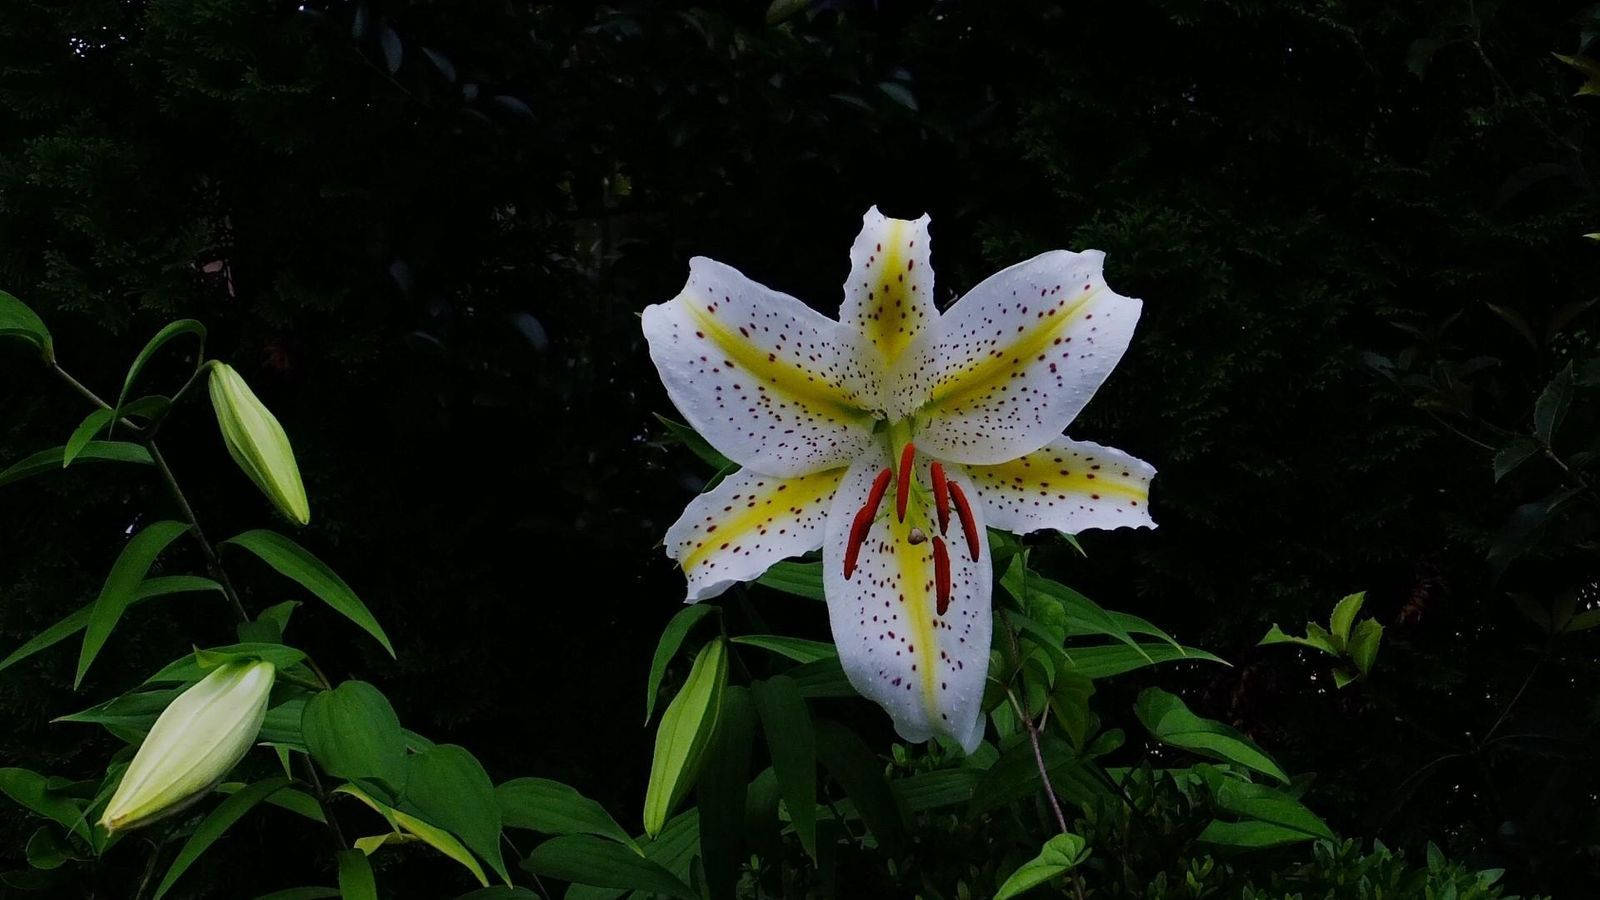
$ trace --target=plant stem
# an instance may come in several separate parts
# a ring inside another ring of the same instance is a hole
[[[75,390],[99,408],[109,410],[114,408],[81,382],[63,369],[58,362],[52,362],[51,366],[54,372],[71,386]],[[137,424],[125,417],[119,417],[118,423],[128,428],[137,434],[143,430]]]
[[[250,618],[228,576],[215,549],[206,537],[192,508],[165,459],[153,441],[146,444],[153,461],[179,507],[206,559],[208,568],[213,576],[222,586],[225,594],[232,605],[241,622],[249,622]]]
[[[1042,785],[1055,819],[1062,833],[1068,833],[1070,829],[1067,824],[1064,815],[1049,779],[1048,769],[1043,758],[1038,730],[1026,708],[1008,688],[1007,693],[1016,710],[1028,736],[1038,770],[1041,776]]]

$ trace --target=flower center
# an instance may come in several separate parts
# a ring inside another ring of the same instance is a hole
[[[927,468],[928,487],[924,487],[919,476],[918,453],[912,440],[913,422],[903,419],[889,424],[885,435],[893,464],[885,467],[875,477],[865,502],[855,515],[849,535],[843,565],[843,575],[848,581],[854,573],[862,546],[878,517],[892,480],[895,486],[894,519],[901,527],[891,527],[890,532],[894,539],[915,547],[927,544],[932,558],[938,616],[947,613],[951,597],[951,570],[949,553],[945,538],[949,528],[952,505],[960,521],[970,558],[976,562],[980,553],[979,534],[970,503],[959,483],[949,480],[940,461],[929,457]],[[927,520],[929,492],[937,524]],[[905,528],[908,512],[913,517],[909,528]],[[929,531],[938,531],[929,540]]]

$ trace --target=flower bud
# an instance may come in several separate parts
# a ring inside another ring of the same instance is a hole
[[[302,525],[308,524],[310,517],[308,501],[287,435],[276,418],[260,401],[234,369],[224,363],[213,363],[209,382],[210,394],[225,444],[231,456],[245,473],[287,517]]]
[[[254,743],[262,725],[275,674],[274,664],[262,661],[224,663],[167,705],[141,744],[99,822],[108,832],[140,827],[186,808],[224,778]]]

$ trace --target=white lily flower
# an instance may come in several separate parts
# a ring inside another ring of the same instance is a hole
[[[666,535],[666,549],[686,573],[690,603],[713,596],[786,558],[821,548],[830,623],[843,667],[853,687],[888,710],[901,737],[916,743],[945,734],[971,753],[983,736],[982,698],[991,645],[991,565],[985,527],[1015,532],[1154,526],[1146,506],[1154,467],[1120,451],[1062,436],[1127,349],[1142,303],[1113,292],[1102,279],[1103,252],[1050,251],[986,278],[941,315],[934,303],[927,216],[913,221],[887,218],[872,208],[851,251],[852,265],[839,322],[706,257],[691,260],[688,284],[672,301],[645,309],[642,329],[673,404],[709,443],[743,468],[692,502]]]

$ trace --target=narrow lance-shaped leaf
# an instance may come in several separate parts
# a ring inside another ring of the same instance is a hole
[[[67,467],[113,419],[112,410],[98,409],[91,412],[73,431],[63,449],[62,458],[62,468]]]
[[[639,891],[647,895],[662,895],[680,900],[699,900],[699,895],[661,864],[638,855],[623,845],[596,836],[575,834],[556,837],[536,847],[522,863],[522,867],[537,874],[585,885]]]
[[[637,843],[610,815],[600,804],[567,785],[548,779],[525,777],[506,782],[496,787],[496,798],[500,806],[503,825],[507,827],[528,829],[553,835],[568,834],[591,834],[609,838],[629,846],[636,852],[642,852]]]
[[[903,844],[905,828],[904,815],[884,773],[884,764],[855,732],[838,723],[819,719],[814,722],[818,760],[854,803],[863,821],[884,848],[892,854]]]
[[[743,850],[749,771],[756,725],[754,709],[748,689],[735,685],[728,687],[723,696],[723,709],[698,782],[697,800],[700,849],[709,900],[733,900],[745,856]]]
[[[481,885],[487,886],[489,881],[475,857],[460,841],[443,829],[380,802],[353,785],[346,784],[334,789],[333,793],[352,796],[383,816],[390,826],[396,833],[416,838],[468,869]],[[368,853],[376,851],[377,845],[363,848]]]
[[[160,900],[199,857],[236,822],[255,806],[289,784],[290,778],[278,776],[256,782],[226,798],[202,820],[182,847],[154,893],[155,900]]]
[[[1251,740],[1225,724],[1194,715],[1177,696],[1157,688],[1147,688],[1140,695],[1135,705],[1136,714],[1152,735],[1162,742],[1234,763],[1267,775],[1285,784],[1289,783],[1289,778],[1276,763]]]
[[[668,622],[659,639],[654,654],[647,682],[647,708],[645,724],[651,720],[658,696],[661,681],[670,662],[676,655],[684,640],[696,624],[707,615],[718,612],[718,608],[709,604],[697,604],[683,607]]]
[[[127,607],[131,604],[156,557],[177,538],[189,530],[188,524],[172,521],[161,521],[148,526],[133,537],[123,549],[115,562],[89,615],[74,679],[74,689],[80,685],[88,669]]]
[[[341,897],[345,900],[379,900],[374,876],[366,855],[360,850],[352,849],[340,852],[338,859],[338,880]]]
[[[245,532],[223,542],[249,551],[280,573],[303,586],[333,609],[352,621],[377,640],[394,657],[395,653],[387,635],[366,606],[349,586],[330,568],[297,543],[278,533],[263,529]]]
[[[1534,417],[1535,433],[1541,443],[1548,446],[1559,428],[1571,403],[1575,382],[1574,366],[1570,361],[1549,383],[1541,393],[1535,404]]]
[[[134,443],[90,440],[74,457],[75,461],[118,462],[150,465],[154,462],[145,448]],[[61,470],[64,465],[66,446],[39,451],[0,471],[0,487],[34,475]]]
[[[760,717],[780,789],[792,823],[803,847],[814,861],[817,857],[816,828],[816,761],[815,734],[805,701],[793,679],[780,675],[751,685],[751,692]]]
[[[644,809],[644,828],[651,837],[659,835],[673,809],[693,784],[705,749],[715,731],[727,678],[728,661],[725,642],[717,637],[701,649],[681,690],[669,705],[658,726]]]
[[[837,657],[837,649],[834,644],[779,635],[749,635],[730,638],[732,642],[761,648],[803,664]]]
[[[0,662],[1,671],[72,636],[86,627],[95,605],[91,604],[80,608],[49,627],[19,647]],[[221,585],[211,579],[194,576],[164,576],[145,580],[138,588],[129,605],[131,606],[155,597],[184,592],[211,591],[222,592]]]
[[[45,325],[36,313],[14,296],[4,291],[0,291],[0,338],[16,338],[33,345],[47,365],[53,363],[55,358],[52,337]]]
[[[1350,636],[1350,630],[1365,599],[1365,592],[1360,592],[1343,597],[1333,611],[1330,618],[1329,630],[1337,643],[1342,646],[1346,645]]]
[[[155,353],[172,340],[185,335],[192,335],[197,338],[198,346],[197,353],[203,352],[206,335],[206,327],[196,319],[181,319],[168,324],[149,340],[134,359],[126,375],[116,403],[116,409],[120,411],[124,408],[131,389],[136,380]]]

